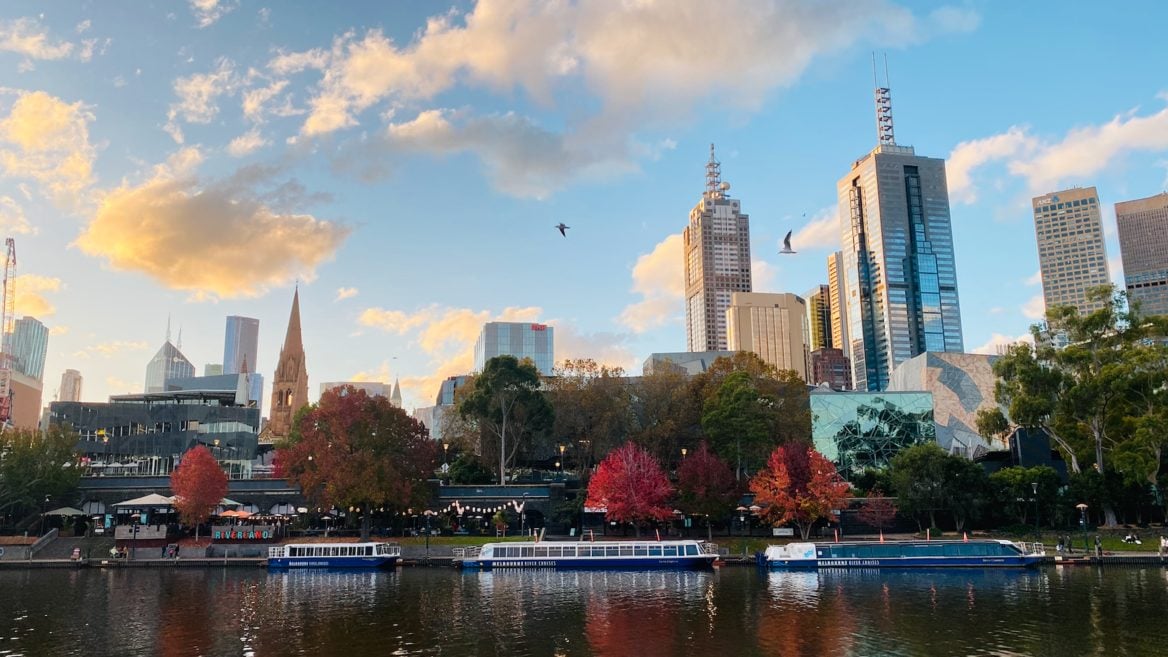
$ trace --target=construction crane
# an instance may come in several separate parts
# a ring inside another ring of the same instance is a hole
[[[13,369],[15,358],[12,352],[12,343],[15,318],[15,302],[16,254],[14,237],[7,237],[6,242],[6,259],[3,282],[3,304],[0,325],[3,331],[2,344],[0,348],[0,426],[11,425],[12,397],[11,374]]]

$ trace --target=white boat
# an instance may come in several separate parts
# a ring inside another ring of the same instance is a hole
[[[401,556],[401,549],[399,544],[380,542],[317,543],[289,544],[270,547],[267,564],[270,569],[309,568],[360,569],[389,568],[396,566]]]
[[[896,541],[880,542],[796,543],[770,546],[757,556],[759,564],[770,569],[823,568],[927,568],[972,567],[1026,567],[1038,565],[1046,554],[1041,544],[1018,544],[1005,540],[967,540],[963,541]]]
[[[565,569],[617,569],[630,570],[653,569],[688,570],[711,568],[718,557],[717,545],[690,540],[659,541],[640,541],[510,542],[484,544],[483,546],[457,549],[455,555],[457,564],[464,569],[483,570],[527,568]]]

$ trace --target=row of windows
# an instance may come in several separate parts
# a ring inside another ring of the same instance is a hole
[[[311,546],[299,547],[293,546],[288,548],[289,557],[329,557],[352,556],[373,556],[374,550],[373,545],[355,546],[322,545],[324,546]]]
[[[523,557],[546,558],[568,557],[572,558],[621,557],[659,557],[694,556],[699,554],[698,548],[695,544],[683,545],[647,545],[571,546],[540,545],[536,546],[496,546],[492,548],[494,558],[519,558]]]

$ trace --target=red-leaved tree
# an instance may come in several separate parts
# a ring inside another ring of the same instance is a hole
[[[786,443],[772,452],[764,469],[760,470],[750,482],[750,490],[755,494],[755,504],[761,506],[760,517],[775,526],[789,522],[796,524],[803,539],[807,539],[814,522],[830,517],[832,510],[841,509],[846,502],[849,486],[838,474],[834,465],[820,453],[801,443]]]
[[[195,527],[197,541],[199,525],[207,521],[214,509],[226,495],[228,486],[228,477],[206,446],[199,445],[184,454],[179,465],[171,475],[170,486],[176,497],[175,506],[183,522]]]
[[[712,542],[711,518],[726,515],[740,494],[740,487],[729,465],[710,451],[706,442],[702,441],[697,450],[684,459],[677,470],[680,508],[690,514],[705,516],[709,538]]]
[[[870,492],[864,504],[857,514],[860,520],[870,526],[878,529],[882,536],[883,528],[892,522],[896,514],[896,509],[890,499],[877,489]]]
[[[383,508],[400,511],[424,505],[428,496],[425,480],[431,475],[437,456],[437,444],[431,440],[425,427],[381,395],[371,397],[364,391],[348,386],[324,392],[317,404],[311,405],[297,415],[290,437],[279,448],[276,458],[283,476],[290,482],[300,487],[305,496],[321,507],[361,510],[361,540],[369,540],[372,509]]]
[[[611,452],[599,465],[589,484],[586,505],[594,507],[605,507],[607,520],[634,524],[635,535],[640,536],[640,523],[651,520],[665,520],[673,515],[667,503],[673,493],[673,488],[657,460],[647,451],[631,442],[627,442]]]

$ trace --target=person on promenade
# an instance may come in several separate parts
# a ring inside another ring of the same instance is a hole
[[[1160,540],[1158,555],[1162,560],[1168,552],[1168,536],[1161,535]]]
[[[1099,537],[1098,533],[1095,538],[1095,547],[1096,557],[1102,558],[1103,552],[1100,535]]]

